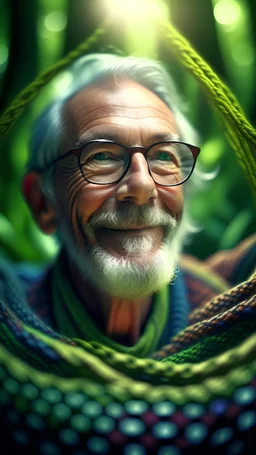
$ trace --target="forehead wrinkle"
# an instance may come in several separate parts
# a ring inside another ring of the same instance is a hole
[[[70,99],[64,107],[63,112],[68,111],[72,111],[74,108],[74,104],[81,103],[79,110],[81,111],[86,108],[88,114],[92,114],[96,112],[101,109],[118,109],[123,108],[128,110],[143,109],[148,109],[152,108],[160,113],[166,115],[166,109],[169,113],[173,113],[171,109],[158,95],[153,92],[149,91],[150,95],[148,96],[154,96],[154,102],[147,103],[144,96],[140,101],[138,106],[135,101],[135,105],[131,106],[127,106],[127,99],[130,104],[132,102],[131,97],[125,98],[121,101],[115,101],[115,96],[117,96],[114,89],[112,97],[105,95],[103,90],[102,96],[99,96],[98,90],[96,93],[96,97],[92,102],[90,99],[90,94],[88,93],[89,100],[85,98],[85,93],[79,94],[75,97]],[[75,112],[79,109],[75,106]],[[94,106],[100,103],[100,106]],[[88,109],[91,105],[91,107],[88,111]],[[145,89],[144,87],[141,89]]]
[[[136,125],[136,129],[140,129],[142,133],[153,136],[159,133],[161,136],[166,135],[177,135],[178,131],[174,120],[165,118],[157,119],[161,122],[154,121],[155,118],[153,114],[151,117],[136,119],[140,122],[135,124],[133,123],[130,124],[125,121],[128,120],[135,121],[133,117],[106,117],[99,119],[95,119],[81,127],[76,129],[76,137],[74,138],[75,146],[83,141],[106,137],[106,139],[115,140],[116,137],[123,137],[129,130],[131,134]],[[151,133],[150,127],[155,132]],[[140,123],[141,120],[144,123]],[[104,118],[104,122],[102,122]]]
[[[79,118],[89,117],[97,112],[102,110],[104,112],[100,116],[100,118],[113,117],[113,118],[118,117],[124,117],[133,119],[134,118],[155,117],[156,113],[161,114],[161,119],[168,115],[172,115],[172,111],[170,110],[166,104],[167,112],[163,109],[159,109],[152,105],[147,105],[132,107],[121,105],[106,104],[105,106],[101,106],[94,109],[89,109],[91,110],[86,109],[86,106],[82,106],[80,110],[81,112],[81,117]],[[137,113],[137,115],[134,115],[125,114],[125,111],[131,111],[135,114]],[[147,110],[147,115],[140,114],[142,110]],[[114,110],[120,110],[120,114],[115,113]],[[149,109],[155,112],[150,114]],[[142,117],[137,117],[139,113]],[[71,113],[72,115],[72,110]]]
[[[165,122],[163,123],[170,128],[176,128],[176,124],[174,118],[159,118],[152,114],[152,115],[143,116],[139,117],[134,117],[126,115],[118,116],[112,116],[106,115],[99,118],[94,119],[88,122],[86,122],[82,127],[82,124],[80,128],[87,129],[93,128],[97,126],[102,126],[98,123],[104,119],[104,125],[107,125],[124,128],[125,127],[131,127],[134,125],[124,124],[126,123],[121,121],[124,120],[132,120],[130,121],[137,120],[145,120],[145,122],[152,119],[155,119],[155,122],[150,122],[150,124],[152,124],[157,125],[157,121]],[[160,127],[162,126],[162,122],[159,126]]]
[[[103,89],[101,98],[97,90],[94,101],[91,96],[87,101],[84,91],[79,100],[79,96],[74,99],[69,100],[64,111],[70,136],[71,147],[78,145],[85,138],[91,136],[86,134],[86,130],[97,127],[98,129],[107,125],[121,128],[125,131],[134,125],[129,125],[129,121],[144,121],[151,125],[155,120],[155,124],[159,123],[159,129],[165,124],[171,132],[177,133],[177,127],[173,113],[164,101],[151,91],[150,94],[154,96],[154,101],[147,101],[145,96],[139,99],[140,106],[136,105],[136,97],[135,100],[135,106],[128,105],[125,103],[131,104],[129,97],[119,100],[115,98],[115,89],[113,92],[113,97],[106,96]],[[98,138],[105,136],[103,131],[102,135],[97,135]],[[124,124],[127,119],[128,124]]]
[[[127,122],[127,118],[123,118],[123,121],[118,117],[116,122],[113,122],[117,118],[112,118],[108,122],[105,118],[104,122],[93,121],[86,125],[86,128],[81,129],[80,134],[77,135],[75,146],[76,146],[84,142],[96,139],[106,139],[116,141],[125,144],[126,140],[124,139],[131,135],[139,133],[146,137],[148,143],[150,144],[150,138],[158,140],[177,140],[178,132],[175,123],[165,119],[160,119],[160,121],[156,122],[153,117],[140,119],[139,118],[135,125],[133,117],[131,120],[131,124]]]
[[[122,133],[118,131],[109,131],[95,132],[97,131],[92,132],[88,131],[81,135],[75,145],[79,145],[92,140],[103,139],[116,141],[121,142],[125,145],[125,141]],[[170,132],[159,131],[148,134],[149,144],[153,142],[161,141],[176,140],[180,139],[178,133],[169,131]],[[124,131],[128,134],[130,132]],[[142,133],[140,130],[140,135]]]

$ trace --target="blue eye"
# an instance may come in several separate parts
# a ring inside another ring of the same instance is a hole
[[[173,161],[172,155],[168,152],[159,152],[157,155],[157,159],[161,161]]]
[[[107,154],[103,152],[98,152],[100,153],[95,154],[92,158],[96,160],[103,161],[103,160],[110,159],[108,155],[109,154]]]

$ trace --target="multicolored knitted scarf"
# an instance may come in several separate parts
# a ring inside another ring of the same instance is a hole
[[[3,262],[0,266],[0,281],[2,285],[0,312],[0,390],[2,441],[6,454],[13,449],[22,453],[63,454],[156,454],[213,453],[217,450],[222,454],[253,453],[253,435],[256,424],[256,334],[256,281],[255,276],[191,312],[189,316],[189,326],[171,338],[170,343],[162,346],[151,358],[141,358],[140,353],[134,350],[133,355],[116,347],[105,346],[101,339],[90,341],[90,324],[83,339],[63,337],[44,323],[28,305],[25,293],[13,271]],[[193,273],[194,261],[185,258],[180,268],[188,285],[187,292],[191,293],[197,285],[200,298],[206,292],[223,287],[223,282],[217,283],[215,272],[229,257],[229,269],[228,278],[232,278],[236,269],[253,263],[252,259],[255,254],[256,239],[251,237],[235,255],[223,255],[210,261],[214,267],[210,274],[206,264],[202,273],[199,264],[197,274]],[[179,324],[187,310],[180,280],[172,286],[177,290],[172,293],[172,324]]]
[[[255,331],[256,275],[211,300],[190,314],[190,325],[171,339],[170,343],[159,350],[152,359],[136,357],[116,351],[98,342],[78,341],[53,331],[30,311],[16,278],[6,264],[2,264],[1,271],[4,282],[0,305],[0,355],[1,453],[8,454],[14,451],[44,455],[69,455],[106,454],[142,455],[147,454],[167,455],[215,453],[231,455],[254,453],[254,436],[256,424],[255,400],[256,396],[256,336]],[[161,21],[157,24],[163,47],[171,42],[171,51],[195,76],[205,88],[221,117],[234,149],[254,192],[256,187],[256,172],[255,149],[256,132],[244,116],[235,98],[207,65],[171,25]],[[89,40],[44,74],[20,94],[0,120],[0,134],[4,136],[27,104],[54,75],[91,47],[100,35],[105,32],[107,26],[98,30]]]

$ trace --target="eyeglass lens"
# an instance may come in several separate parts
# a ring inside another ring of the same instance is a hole
[[[127,169],[129,165],[129,152],[123,147],[114,143],[95,142],[85,146],[80,156],[80,164],[82,172],[86,180],[95,183],[113,183],[120,179]],[[164,185],[174,185],[179,183],[186,179],[190,174],[194,164],[194,158],[191,150],[187,145],[180,143],[170,143],[164,142],[152,146],[148,151],[147,156],[147,162],[152,176],[156,183]]]

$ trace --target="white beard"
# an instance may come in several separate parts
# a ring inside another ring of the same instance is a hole
[[[152,249],[155,240],[153,236],[147,235],[143,237],[128,237],[123,239],[122,246],[126,253],[126,255],[122,257],[115,256],[110,253],[98,243],[94,246],[88,246],[88,240],[84,250],[77,246],[72,230],[62,220],[58,230],[58,236],[68,255],[74,263],[83,277],[98,289],[105,292],[111,296],[129,299],[142,298],[158,292],[175,278],[177,264],[185,232],[184,225],[186,224],[183,220],[178,224],[176,220],[169,215],[167,215],[169,219],[167,228],[167,233],[159,249],[151,255],[147,255]],[[93,235],[94,222],[84,225],[84,236],[89,237]],[[150,212],[155,214],[151,219],[151,223],[147,222],[147,225],[154,225],[161,224],[157,218],[156,213]],[[103,226],[108,227],[116,225],[115,215],[112,215],[113,219],[108,223],[103,222]],[[99,220],[98,224],[102,223],[103,218],[105,220],[105,214],[98,216]],[[147,259],[143,263],[143,254]],[[106,216],[110,221],[111,215]],[[147,220],[148,221],[151,216],[146,216]],[[142,260],[138,261],[141,255]]]

